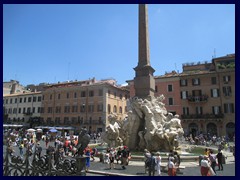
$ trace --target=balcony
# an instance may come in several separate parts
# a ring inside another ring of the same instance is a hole
[[[181,119],[216,119],[223,118],[224,116],[224,114],[191,114],[189,115],[181,115]]]
[[[194,103],[203,102],[207,102],[208,98],[208,96],[207,95],[195,96],[190,96],[192,95],[188,96],[188,98],[187,98],[189,102]]]
[[[84,124],[88,124],[92,125],[96,124],[94,125],[102,125],[103,123],[103,121],[101,120],[92,120],[90,121],[85,121]]]

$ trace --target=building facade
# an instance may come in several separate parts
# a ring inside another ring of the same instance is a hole
[[[174,71],[161,76],[155,76],[155,96],[158,96],[162,94],[165,96],[165,100],[163,101],[168,112],[180,115],[185,135],[191,134],[195,136],[201,133],[220,136],[226,135],[231,139],[235,133],[235,54],[231,54],[223,57],[213,58],[211,62],[184,64],[182,73],[177,73]],[[130,96],[135,97],[134,84],[133,79],[128,81],[130,92]]]
[[[97,81],[94,79],[90,80],[70,82],[54,84],[46,86],[43,92],[42,110],[41,117],[46,125],[53,126],[71,126],[77,129],[83,127],[87,128],[89,132],[100,132],[105,131],[105,127],[109,124],[108,117],[110,113],[115,113],[120,121],[125,118],[127,111],[126,105],[129,94],[128,90],[121,87],[117,86],[114,80]]]
[[[16,94],[12,94],[4,95],[3,98],[3,114],[4,112],[3,118],[3,122],[9,124],[20,124],[28,126],[33,122],[30,121],[37,121],[40,119],[40,115],[42,103],[42,96],[41,92],[33,92],[29,93],[25,92],[27,93]]]
[[[22,85],[18,83],[20,82],[15,80],[11,80],[7,82],[3,82],[3,95],[13,94],[27,92],[31,92],[29,91]]]

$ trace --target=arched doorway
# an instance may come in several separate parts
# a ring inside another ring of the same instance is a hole
[[[235,133],[235,124],[231,122],[230,122],[226,124],[226,134],[232,142],[233,138],[233,137]]]
[[[197,136],[198,129],[198,125],[196,123],[192,123],[190,124],[189,125],[189,134],[191,134],[193,139]]]
[[[215,135],[218,136],[217,129],[217,128],[216,124],[212,123],[208,123],[210,124],[207,124],[207,134],[211,136],[211,137]]]

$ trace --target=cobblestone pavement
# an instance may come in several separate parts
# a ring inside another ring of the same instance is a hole
[[[138,176],[148,176],[148,174],[145,174],[144,163],[139,161],[130,161],[128,166],[126,166],[126,170],[122,169],[121,165],[117,164],[115,164],[115,169],[110,169],[108,164],[104,164],[101,162],[96,158],[95,162],[91,162],[91,166],[90,169],[93,170],[109,172],[115,173],[128,174]],[[177,176],[201,176],[200,171],[200,167],[198,163],[199,162],[182,162],[181,165],[186,167],[184,168],[186,169],[181,170],[182,174],[177,174]],[[226,164],[223,164],[224,171],[216,171],[217,176],[235,176],[235,162],[233,158],[234,157],[228,157],[227,160]],[[166,172],[162,172],[162,176],[168,176]],[[86,175],[91,176],[97,176],[94,174],[89,174],[89,173]],[[218,167],[216,167],[216,170],[218,170]]]
[[[109,173],[109,172],[116,173],[127,174],[137,176],[148,176],[148,174],[145,174],[144,163],[145,162],[137,161],[130,161],[128,166],[126,166],[126,169],[122,169],[121,165],[119,164],[115,164],[115,169],[109,169],[109,165],[103,163],[99,161],[99,158],[95,158],[95,162],[91,162],[90,170],[103,171]],[[227,164],[223,164],[224,171],[223,169],[223,171],[216,171],[218,177],[219,176],[235,176],[235,161],[233,156],[231,152],[224,152],[226,151],[222,152],[227,156],[226,163]],[[182,162],[181,165],[186,167],[184,168],[186,169],[181,170],[182,174],[177,174],[177,176],[201,176],[200,172],[200,168],[198,162],[194,161],[196,162]],[[42,141],[41,140],[41,145],[43,148],[43,154],[45,154],[46,147],[44,142]],[[15,151],[15,154],[18,155],[19,153],[18,147],[14,147]],[[100,175],[92,174],[87,172],[87,176],[102,176]],[[162,176],[168,176],[166,172],[162,172]],[[5,153],[5,146],[3,146],[3,156]],[[52,142],[48,145],[53,145],[54,143]],[[216,166],[216,170],[219,168],[217,167]]]

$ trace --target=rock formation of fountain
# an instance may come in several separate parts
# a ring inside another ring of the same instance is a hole
[[[175,150],[179,148],[178,138],[182,136],[184,132],[178,115],[173,116],[171,113],[167,113],[164,102],[163,104],[164,96],[162,95],[159,97],[150,97],[147,99],[134,98],[130,99],[128,115],[125,120],[121,121],[117,120],[117,116],[114,114],[110,114],[109,119],[110,124],[107,127],[103,137],[104,141],[113,147],[124,145],[126,145],[132,150],[136,149],[140,150],[147,149],[151,151],[164,151]]]

